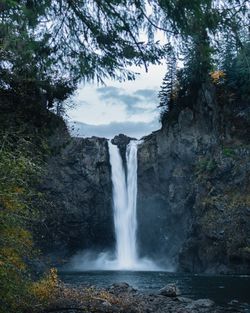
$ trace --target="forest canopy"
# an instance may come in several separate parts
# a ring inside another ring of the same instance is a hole
[[[0,90],[2,95],[7,97],[9,92],[15,94],[25,102],[35,96],[40,105],[49,108],[67,99],[76,88],[79,82],[94,80],[101,82],[106,78],[121,79],[135,79],[134,73],[127,68],[133,64],[147,68],[149,63],[158,63],[165,58],[169,61],[169,52],[174,50],[175,58],[187,58],[186,66],[190,69],[206,74],[211,66],[211,58],[219,56],[222,60],[221,53],[230,39],[230,46],[235,48],[233,53],[243,46],[249,34],[249,27],[248,23],[249,7],[248,1],[240,0],[217,1],[207,0],[197,0],[193,1],[179,0],[160,1],[156,0],[124,0],[120,1],[112,0],[105,1],[95,0],[82,1],[61,0],[57,1],[51,0],[1,0],[0,7]],[[165,34],[166,41],[164,45],[154,39],[154,34],[159,30]],[[141,33],[146,33],[149,39],[142,41]]]
[[[167,54],[166,61],[168,65],[168,69],[163,81],[159,95],[160,101],[159,105],[162,109],[161,121],[164,122],[169,112],[173,110],[178,104],[182,97],[193,99],[196,96],[202,85],[210,79],[218,87],[223,85],[223,91],[226,97],[233,96],[233,100],[238,101],[238,105],[243,101],[249,101],[250,97],[249,91],[250,77],[250,56],[249,52],[250,38],[250,26],[249,22],[250,14],[250,7],[248,1],[193,1],[177,9],[173,4],[172,11],[180,14],[174,22],[174,28],[177,28],[180,37],[177,44],[172,44]],[[170,10],[169,3],[165,2],[167,12]],[[178,61],[182,60],[183,66],[178,67]]]

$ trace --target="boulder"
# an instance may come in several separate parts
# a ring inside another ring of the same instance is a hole
[[[120,283],[115,283],[111,285],[108,289],[109,292],[112,293],[116,294],[125,293],[129,293],[134,292],[137,290],[135,289],[127,283],[125,282],[118,282]]]
[[[174,284],[169,284],[167,285],[161,289],[159,291],[159,295],[162,295],[168,297],[176,297],[180,295],[181,294],[179,288]]]
[[[186,308],[189,309],[193,309],[191,310],[195,309],[206,308],[210,308],[214,306],[215,305],[214,301],[213,301],[209,299],[200,299],[196,300],[191,302],[193,303],[188,304]]]

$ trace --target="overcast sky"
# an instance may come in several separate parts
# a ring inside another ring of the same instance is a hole
[[[111,138],[120,133],[123,133],[133,137],[139,138],[152,132],[160,128],[159,119],[159,109],[157,109],[158,101],[157,95],[164,75],[166,71],[166,66],[161,65],[159,66],[150,66],[147,74],[143,69],[136,68],[136,71],[141,73],[135,81],[128,81],[120,83],[115,81],[106,81],[106,86],[90,84],[80,87],[78,91],[72,100],[76,105],[73,110],[68,111],[71,125],[74,123],[74,129],[73,134],[83,137],[95,136]]]

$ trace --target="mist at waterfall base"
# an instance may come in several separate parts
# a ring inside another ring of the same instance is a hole
[[[118,146],[114,145],[109,141],[109,150],[113,195],[113,208],[116,244],[115,251],[107,251],[99,253],[92,251],[85,251],[74,256],[70,263],[70,269],[76,271],[103,270],[111,270],[142,271],[156,271],[163,270],[163,268],[150,259],[145,257],[142,258],[138,256],[138,252],[136,235],[137,231],[137,216],[136,212],[137,200],[137,147],[140,142],[135,140],[131,140],[126,149],[126,164],[124,165]],[[164,270],[170,271],[173,269],[169,268]]]

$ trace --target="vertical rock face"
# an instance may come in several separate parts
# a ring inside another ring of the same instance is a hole
[[[235,137],[236,130],[235,121],[238,123],[239,114],[234,113],[234,118],[228,118],[224,109],[217,103],[212,89],[204,89],[200,95],[194,109],[190,108],[183,109],[169,125],[165,125],[162,129],[144,138],[144,142],[138,148],[138,238],[141,254],[154,257],[181,270],[199,272],[250,272],[250,267],[250,220],[247,212],[249,204],[249,156],[249,148],[246,137]],[[243,125],[249,124],[245,115],[242,121]]]
[[[141,253],[152,257],[152,258],[164,256],[164,260],[170,260],[173,262],[187,235],[189,222],[191,215],[191,209],[193,202],[193,189],[190,183],[192,176],[191,168],[185,162],[186,156],[181,155],[171,147],[171,143],[162,131],[159,131],[150,138],[145,138],[144,142],[138,150],[138,158],[139,162],[138,167],[138,237]]]
[[[80,250],[87,249],[100,249],[111,247],[114,243],[113,215],[112,210],[112,190],[108,148],[107,139],[93,137],[91,138],[70,138],[60,153],[50,158],[48,163],[47,174],[41,189],[47,196],[48,201],[50,205],[45,209],[45,218],[43,230],[44,239],[40,244],[45,252],[64,256],[68,253],[70,255]]]
[[[138,167],[138,212],[139,234],[139,243],[141,247],[141,252],[153,257],[158,256],[164,256],[164,259],[171,260],[172,263],[176,263],[176,259],[189,230],[192,210],[195,199],[193,182],[193,170],[195,163],[198,139],[195,129],[183,133],[183,128],[188,126],[183,124],[181,119],[184,118],[184,114],[189,118],[191,123],[194,118],[191,109],[180,113],[179,121],[169,129],[163,129],[154,133],[150,136],[144,138],[144,143],[139,147],[138,154],[138,158],[139,162]]]

